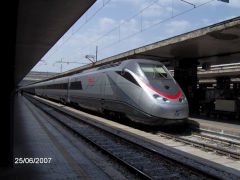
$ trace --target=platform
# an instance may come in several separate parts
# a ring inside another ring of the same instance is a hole
[[[37,180],[53,179],[109,179],[109,175],[97,166],[89,156],[94,160],[98,158],[92,155],[80,142],[70,138],[69,134],[61,131],[51,124],[50,118],[43,114],[23,96],[20,95],[15,97],[14,124],[14,132],[15,130],[14,139],[14,168],[0,169],[0,179],[39,179]],[[101,165],[107,171],[114,173],[110,166],[109,167],[102,162]],[[117,174],[116,177],[125,178]]]
[[[189,117],[189,122],[190,124],[195,126],[200,129],[206,130],[213,131],[224,134],[234,136],[236,136],[240,138],[240,119],[238,123],[238,121],[227,120],[223,120],[208,118],[210,119],[199,117]]]
[[[24,97],[19,95],[15,98],[14,125],[14,129],[15,133],[14,138],[14,168],[6,169],[0,169],[0,179],[71,179],[109,179],[109,177],[114,177],[120,179],[124,179],[124,176],[112,168],[111,163],[94,156],[87,147],[84,147],[79,140],[75,141],[77,137],[72,137],[70,134],[58,129],[57,127],[53,125],[50,118],[42,113]],[[195,149],[189,152],[186,150],[192,147],[187,148],[180,145],[173,144],[174,142],[168,143],[151,134],[149,134],[143,138],[145,142],[147,137],[153,136],[151,140],[147,140],[159,145],[159,141],[164,146],[169,146],[168,149],[175,152],[179,152],[180,149],[182,154],[190,159],[192,158],[203,163],[201,159],[206,156],[208,160],[215,157],[215,155],[211,153],[206,153]],[[198,124],[200,128],[216,129],[233,134],[238,134],[240,129],[240,125],[217,122],[210,120],[206,120],[195,118],[190,118],[190,121],[195,124]],[[217,166],[225,168],[222,163],[224,163],[230,167],[239,165],[239,162],[232,163],[229,159],[223,157]],[[144,132],[134,129],[130,132],[131,136],[136,133],[141,136],[146,133]],[[111,124],[111,128],[115,122],[102,120],[102,118],[96,118],[100,121],[104,121],[104,125]],[[120,127],[124,126],[122,131],[126,132],[126,129],[133,129],[122,125],[117,125],[118,133]],[[201,155],[201,158],[197,158],[196,154]],[[126,137],[129,133],[125,133]],[[191,155],[191,152],[196,153]],[[212,161],[211,163],[208,164],[214,164]],[[41,162],[41,158],[44,162]]]

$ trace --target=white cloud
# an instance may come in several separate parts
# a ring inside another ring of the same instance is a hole
[[[148,8],[147,9],[143,11],[142,15],[144,18],[155,17],[155,18],[163,15],[164,11],[164,8],[158,5],[158,4],[154,4]]]
[[[121,20],[120,35],[122,37],[126,37],[128,35],[135,33],[139,31],[139,28],[138,23],[136,19],[132,19],[129,21]]]
[[[181,20],[177,21],[172,21],[166,25],[166,31],[167,33],[175,35],[180,33],[187,29],[190,25],[190,23],[188,21],[184,20]]]
[[[100,31],[103,31],[101,32],[105,31],[110,30],[116,26],[116,21],[113,19],[112,18],[104,17],[105,18],[101,18],[99,21],[99,25]]]

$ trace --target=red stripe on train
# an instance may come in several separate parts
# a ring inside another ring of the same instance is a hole
[[[180,88],[177,93],[173,95],[164,93],[157,90],[152,87],[144,81],[141,79],[141,81],[151,89],[157,93],[167,98],[172,99],[177,99],[180,95],[181,93]]]

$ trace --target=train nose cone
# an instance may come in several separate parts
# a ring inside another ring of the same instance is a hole
[[[159,103],[152,107],[152,114],[157,117],[168,119],[183,119],[188,117],[188,104],[186,103],[176,104],[172,104],[171,102],[169,103],[163,103],[165,104]]]

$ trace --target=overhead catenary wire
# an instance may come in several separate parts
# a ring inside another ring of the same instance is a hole
[[[62,57],[60,61],[56,61],[53,65],[53,66],[58,63],[60,64],[60,73],[62,73],[63,66],[61,65],[65,64],[69,64],[67,65],[72,64],[81,64],[85,65],[88,63],[82,63],[74,61],[63,61],[63,59]]]
[[[173,1],[172,4],[172,11],[171,16],[158,22],[143,28],[142,24],[140,24],[140,31],[138,31],[127,36],[121,38],[120,34],[121,34],[120,30],[122,24],[123,25],[140,15],[146,10],[152,6],[152,5],[156,4],[159,0],[154,0],[148,5],[132,16],[124,20],[119,24],[115,27],[108,31],[98,38],[94,40],[89,42],[89,44],[97,44],[98,41],[108,36],[109,34],[118,29],[118,36],[119,36],[117,41],[107,45],[103,47],[99,46],[99,50],[103,50],[113,46],[123,41],[131,38],[138,34],[143,32],[156,26],[165,22],[170,21],[170,20],[187,13],[193,10],[210,3],[214,1],[216,0],[210,0],[198,5],[192,4],[194,3],[189,3],[187,4],[191,4],[193,7],[177,14],[175,15],[173,15]],[[88,48],[89,47],[85,47],[80,50],[82,51]],[[185,3],[188,1],[185,1],[179,0]],[[141,19],[142,21],[142,18]]]
[[[121,42],[128,39],[133,37],[138,34],[143,32],[156,26],[177,17],[187,13],[202,6],[210,3],[216,0],[210,0],[204,3],[197,5],[190,3],[189,4],[193,5],[193,7],[177,14],[175,16],[173,13],[173,1],[175,0],[172,0],[172,11],[171,16],[146,27],[143,27],[142,20],[142,13],[152,6],[158,2],[160,1],[158,0],[153,0],[153,1],[139,11],[135,14],[126,19],[121,22],[116,26],[110,30],[105,33],[94,40],[89,42],[88,44],[96,46],[96,44],[98,45],[100,51],[108,48]],[[124,37],[122,36],[121,38],[121,29],[120,31],[121,26],[125,24],[138,16],[141,15],[140,30],[129,35]],[[63,43],[59,45],[55,51],[49,56],[52,56],[57,51],[77,32],[84,27],[85,23],[86,24],[95,17],[97,13],[101,11],[111,0],[106,1],[105,4],[103,0],[103,6],[102,6],[81,26],[65,40],[64,41]],[[118,30],[118,36],[117,41],[102,47],[99,45],[96,43],[98,42],[103,39],[109,36],[108,35],[115,31]],[[88,48],[89,48],[89,46],[85,46],[85,47],[79,50],[83,52],[80,54],[84,55],[84,50]],[[179,0],[181,1],[186,3],[186,1]]]
[[[141,30],[132,34],[129,35],[119,40],[117,41],[119,42],[114,42],[104,47],[98,49],[101,50],[114,46],[112,45],[115,45],[121,42],[122,41],[129,39],[140,33],[141,33],[156,26],[172,19],[187,13],[195,9],[210,3],[216,0],[210,0],[206,2],[199,5],[193,5],[195,6],[191,8],[186,10],[186,11],[181,12],[175,15],[172,15],[172,16],[162,20],[149,26],[145,28],[142,28],[141,26]]]
[[[103,4],[100,8],[96,10],[94,14],[88,18],[87,18],[86,14],[87,16],[87,13],[84,13],[86,17],[86,20],[85,23],[84,23],[76,30],[69,35],[69,37],[64,40],[57,48],[57,49],[50,54],[48,58],[49,58],[59,50],[67,41],[81,29],[88,23],[94,18],[92,17],[95,17],[105,6],[106,8],[106,6],[111,0],[106,1],[108,2],[104,2],[104,0],[102,0]]]
[[[118,37],[119,35],[119,40],[120,38],[120,29],[121,25],[126,24],[126,22],[130,21],[136,17],[150,7],[158,2],[160,0],[153,0],[150,4],[143,8],[138,12],[130,17],[126,19],[116,26],[99,37],[95,39],[94,40],[89,42],[88,44],[93,44],[97,42],[107,36],[111,33],[115,31],[115,30],[119,30]],[[84,50],[88,48],[89,47],[86,47],[82,49],[80,50]]]

